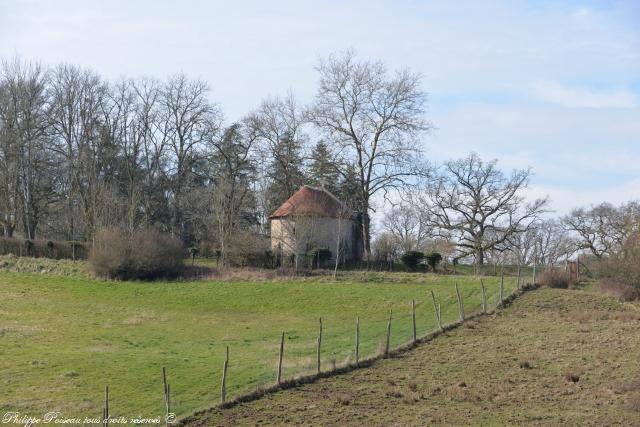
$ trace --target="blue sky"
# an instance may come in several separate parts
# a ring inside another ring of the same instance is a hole
[[[314,68],[320,56],[353,47],[363,58],[381,59],[391,68],[408,67],[423,74],[423,87],[429,94],[429,118],[438,129],[423,139],[427,157],[440,161],[475,151],[485,158],[498,158],[503,168],[532,166],[535,172],[530,195],[549,195],[557,212],[564,213],[572,207],[608,200],[616,203],[640,197],[640,8],[640,1],[408,1],[233,1],[18,1],[0,0],[0,57],[20,56],[53,64],[63,61],[90,67],[109,78],[145,75],[163,77],[180,71],[210,82],[212,99],[221,104],[227,120],[235,120],[258,105],[262,98],[294,91],[303,103],[312,99],[318,78]]]

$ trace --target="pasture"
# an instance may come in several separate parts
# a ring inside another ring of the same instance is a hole
[[[562,425],[581,426],[640,425],[640,374],[636,356],[640,350],[640,314],[637,303],[621,304],[596,292],[542,288],[524,294],[505,309],[490,315],[467,321],[464,325],[414,349],[390,359],[376,361],[372,367],[325,379],[293,389],[270,394],[258,400],[226,409],[217,408],[188,418],[184,424],[189,426],[302,425],[377,426],[402,425],[511,426],[520,425],[553,426]]]
[[[161,371],[165,366],[172,391],[172,407],[179,417],[218,403],[225,347],[229,345],[228,398],[275,381],[280,333],[285,331],[284,378],[314,372],[319,317],[324,323],[322,355],[323,370],[347,362],[353,357],[356,316],[360,318],[361,338],[360,354],[362,358],[378,353],[385,338],[389,310],[393,309],[391,343],[394,347],[411,340],[411,300],[415,298],[418,336],[433,331],[436,324],[429,290],[433,290],[441,304],[444,323],[455,322],[459,317],[453,281],[458,281],[467,314],[479,311],[481,302],[479,279],[469,276],[444,276],[429,274],[346,272],[337,277],[281,278],[260,281],[122,282],[101,281],[87,277],[80,268],[64,274],[0,271],[0,409],[30,414],[59,411],[66,417],[97,416],[101,413],[104,385],[111,387],[111,416],[158,416],[164,413]],[[500,281],[498,277],[484,277],[490,307],[497,305]],[[506,277],[505,296],[516,287],[515,277]]]

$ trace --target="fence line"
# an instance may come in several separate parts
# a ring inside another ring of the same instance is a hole
[[[386,329],[383,352],[367,357],[365,365],[361,357],[361,331],[360,316],[356,317],[356,321],[354,357],[355,362],[349,362],[339,367],[335,365],[329,370],[321,370],[323,335],[325,327],[322,316],[319,319],[319,326],[316,347],[315,374],[304,377],[295,376],[288,380],[284,379],[284,344],[286,332],[282,332],[280,338],[276,381],[274,385],[259,393],[238,396],[230,401],[227,398],[227,393],[229,358],[229,346],[226,346],[225,356],[222,371],[220,394],[220,404],[226,406],[245,399],[252,399],[251,396],[278,389],[295,385],[301,378],[305,378],[309,381],[325,376],[368,365],[379,358],[387,358],[405,348],[409,348],[426,339],[464,323],[467,319],[488,313],[489,302],[487,296],[487,291],[482,278],[480,278],[480,298],[479,305],[482,311],[466,316],[464,306],[464,297],[457,283],[454,284],[458,308],[458,320],[446,325],[443,323],[441,305],[432,289],[429,290],[437,329],[427,331],[426,335],[418,338],[417,323],[416,304],[415,298],[410,301],[411,313],[397,315],[393,315],[393,309],[389,309],[389,315],[386,321]],[[520,289],[518,282],[513,290],[505,299],[504,290],[504,273],[500,276],[499,291],[490,298],[491,302],[496,299],[495,309],[499,308],[523,291],[527,290],[531,287],[527,283]],[[391,332],[392,322],[396,323],[407,320],[404,331],[409,330],[410,336],[406,344],[402,344],[398,347],[392,347],[392,337]],[[162,367],[162,376],[166,419],[170,420],[171,410],[171,391],[167,376],[166,368]],[[108,385],[105,389],[105,401],[103,411],[103,420],[109,420],[109,393]],[[384,322],[371,320],[367,322],[370,326]],[[476,295],[477,291],[471,290],[471,295]],[[467,299],[470,297],[467,292]]]

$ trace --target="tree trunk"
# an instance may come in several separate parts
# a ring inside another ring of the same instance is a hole
[[[363,243],[362,241],[363,247],[363,257],[368,263],[370,260],[370,256],[371,252],[370,245],[370,218],[368,214],[368,205],[367,210],[362,213],[362,233]]]

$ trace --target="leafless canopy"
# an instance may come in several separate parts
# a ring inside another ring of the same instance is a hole
[[[420,146],[418,139],[420,133],[431,128],[424,118],[426,97],[421,88],[421,76],[408,70],[402,70],[390,75],[382,62],[358,61],[354,53],[349,51],[340,55],[332,56],[321,62],[318,68],[320,75],[319,89],[314,103],[308,114],[310,120],[320,129],[340,148],[341,154],[355,169],[357,174],[361,209],[365,216],[363,227],[363,236],[366,257],[370,252],[370,236],[368,218],[372,196],[379,192],[384,192],[406,186],[415,177],[426,172],[420,160]]]
[[[418,204],[425,207],[431,225],[437,236],[456,240],[459,248],[459,257],[474,255],[478,264],[483,264],[486,250],[504,250],[509,238],[517,234],[525,232],[533,226],[547,205],[547,199],[538,199],[530,203],[526,202],[522,194],[523,190],[527,188],[531,173],[529,169],[515,170],[507,177],[497,166],[497,161],[483,162],[476,153],[465,158],[445,163],[417,200]]]
[[[578,248],[590,251],[595,257],[600,258],[613,253],[622,247],[624,243],[631,234],[639,231],[640,217],[640,204],[636,201],[617,207],[606,202],[588,209],[584,208],[575,209],[568,215],[563,218],[563,222],[566,228],[578,236]]]

